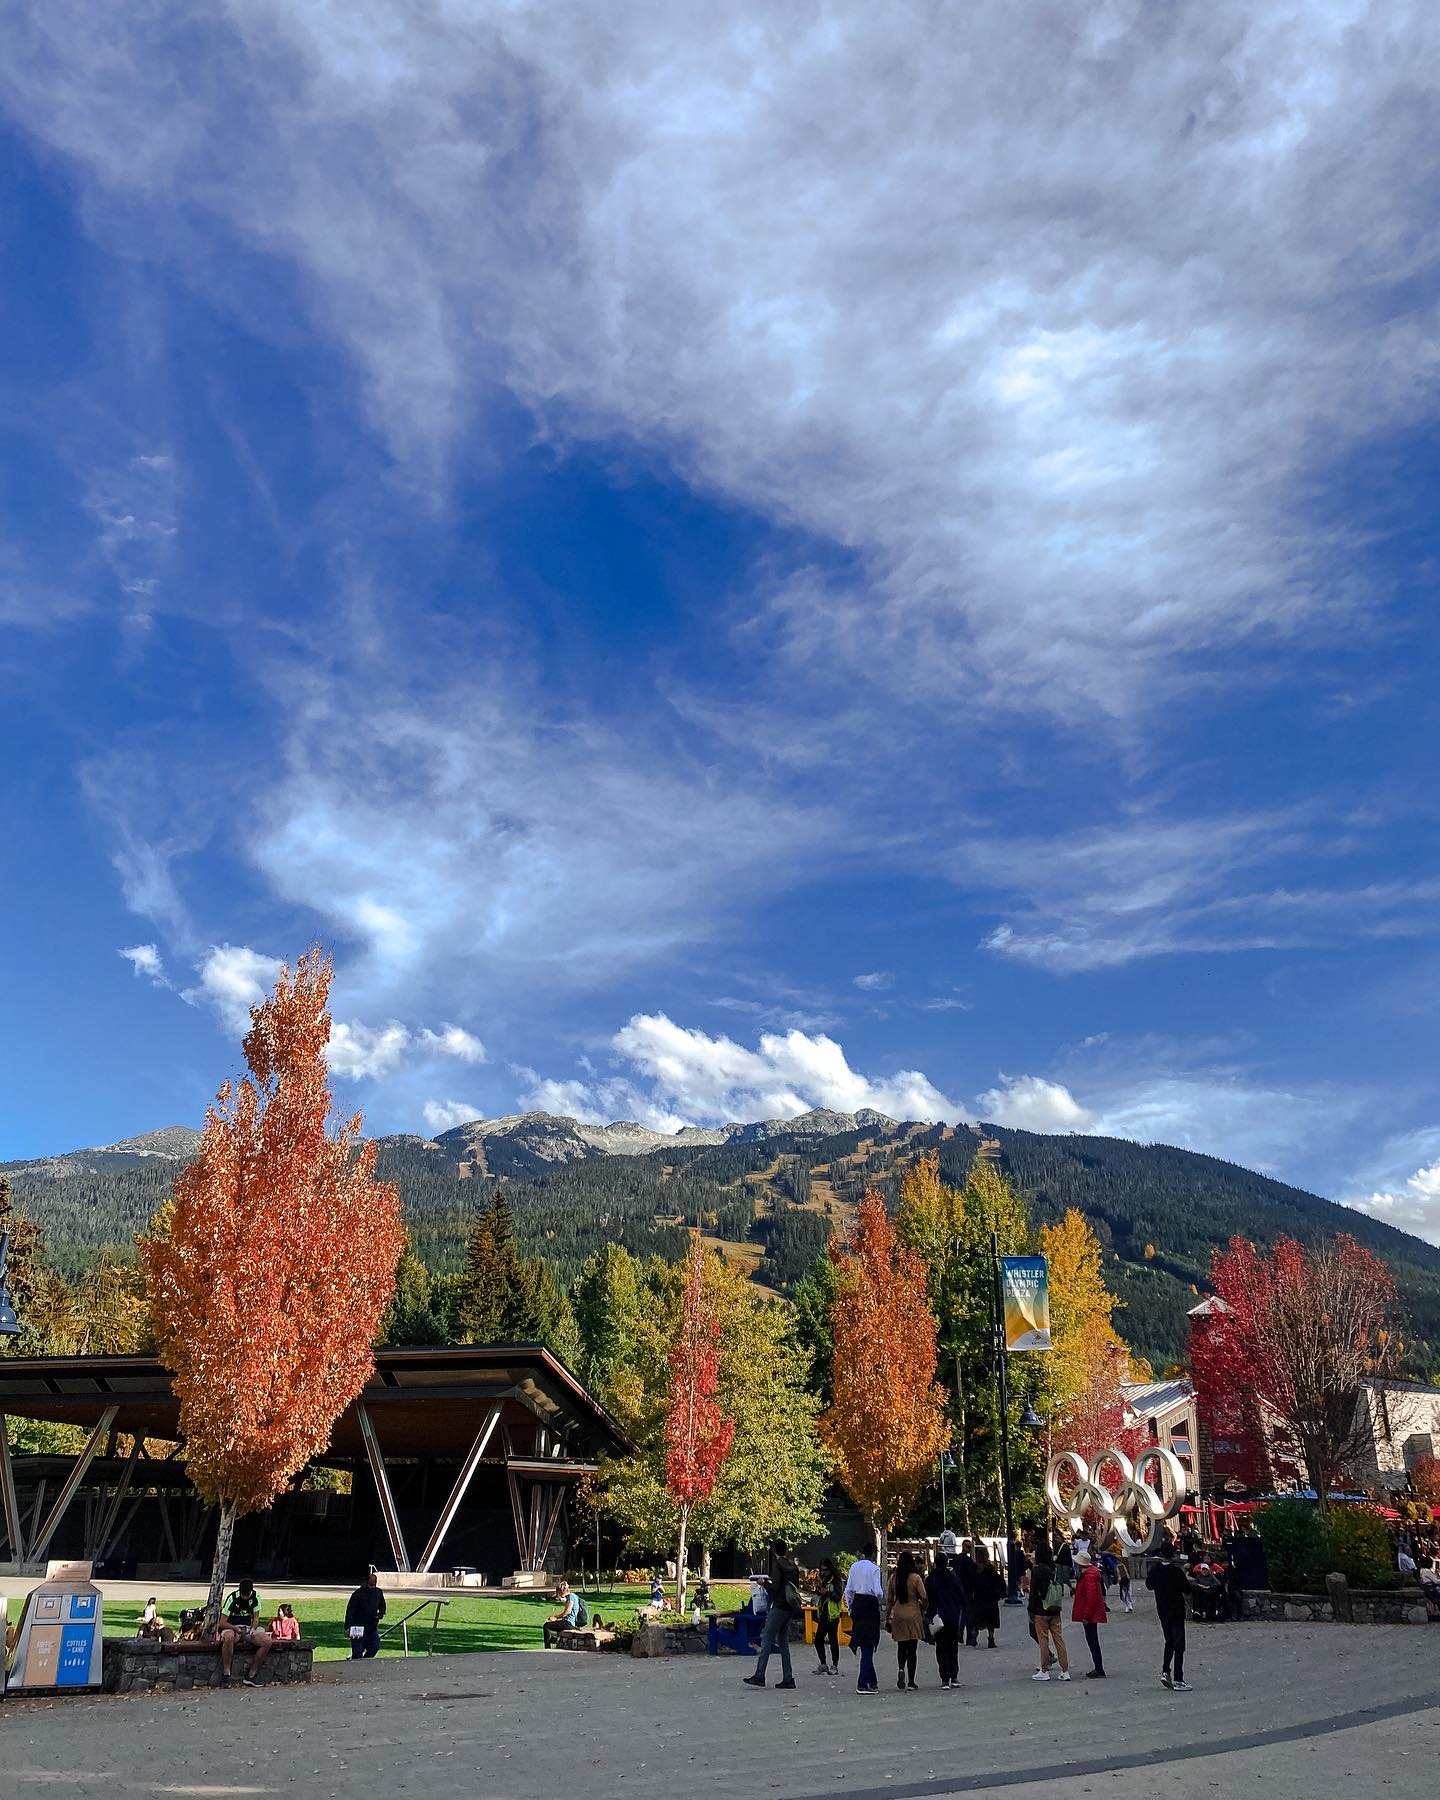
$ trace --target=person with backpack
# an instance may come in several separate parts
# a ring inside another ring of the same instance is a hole
[[[1075,1553],[1077,1579],[1072,1607],[1072,1622],[1081,1624],[1092,1659],[1092,1669],[1086,1672],[1086,1679],[1106,1679],[1099,1637],[1099,1626],[1108,1622],[1108,1610],[1102,1571],[1092,1560],[1087,1551]]]
[[[816,1611],[815,1644],[818,1660],[816,1673],[833,1675],[838,1673],[842,1582],[833,1558],[825,1557],[816,1571]],[[826,1659],[827,1644],[829,1648],[829,1664]]]
[[[1035,1560],[1024,1578],[1024,1589],[1028,1597],[1027,1606],[1039,1653],[1039,1666],[1031,1680],[1049,1682],[1052,1657],[1059,1664],[1059,1681],[1069,1682],[1068,1653],[1063,1636],[1062,1617],[1064,1590],[1058,1578],[1048,1539],[1043,1534],[1036,1544]]]
[[[561,1610],[545,1619],[542,1625],[542,1645],[547,1649],[557,1642],[564,1631],[577,1629],[581,1624],[588,1624],[589,1618],[582,1597],[562,1578],[557,1584],[554,1597]]]
[[[1146,1585],[1155,1595],[1158,1615],[1164,1641],[1161,1686],[1174,1691],[1189,1691],[1183,1675],[1186,1640],[1186,1599],[1192,1585],[1177,1557],[1173,1542],[1163,1541],[1147,1572]]]
[[[800,1572],[786,1544],[778,1539],[772,1546],[772,1571],[766,1583],[769,1601],[755,1672],[744,1679],[745,1685],[764,1689],[766,1685],[765,1673],[771,1653],[778,1649],[782,1670],[782,1681],[776,1685],[781,1689],[795,1689],[789,1642],[791,1622],[801,1609]]]

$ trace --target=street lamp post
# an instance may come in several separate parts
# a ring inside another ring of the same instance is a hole
[[[947,1470],[953,1470],[956,1466],[953,1456],[948,1449],[941,1452],[939,1463],[942,1509],[942,1533],[948,1530],[948,1519],[946,1495],[946,1483],[945,1479]]]

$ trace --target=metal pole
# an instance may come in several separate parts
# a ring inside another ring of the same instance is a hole
[[[939,1461],[942,1508],[942,1535],[948,1528],[948,1522],[946,1502],[945,1471],[945,1453],[942,1449]]]
[[[1015,1541],[1009,1455],[1007,1353],[1005,1345],[1001,1267],[997,1232],[992,1230],[991,1239],[993,1272],[994,1324],[998,1385],[1002,1496],[1006,1546],[1007,1604],[1019,1604],[1018,1571],[1012,1551]]]

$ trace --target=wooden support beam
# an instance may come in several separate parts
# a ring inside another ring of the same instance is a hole
[[[565,1508],[569,1490],[562,1484],[556,1483],[551,1485],[549,1501],[549,1516],[537,1559],[537,1567],[543,1567],[559,1520]]]
[[[527,1546],[527,1559],[523,1566],[533,1571],[538,1565],[538,1548],[540,1532],[539,1520],[541,1493],[538,1484],[532,1483],[530,1497]]]
[[[469,1487],[500,1417],[501,1406],[497,1403],[490,1410],[469,1451],[417,1565],[417,1573],[428,1573]]]
[[[138,1435],[133,1438],[131,1450],[115,1488],[114,1495],[102,1516],[93,1537],[87,1545],[86,1554],[94,1561],[103,1560],[108,1552],[118,1514],[129,1488],[142,1446],[142,1440]]]
[[[525,1568],[525,1546],[523,1518],[519,1480],[514,1470],[507,1465],[507,1481],[515,1533],[516,1553],[520,1568]]]
[[[181,1559],[170,1516],[170,1496],[163,1492],[157,1494],[158,1511],[163,1535],[168,1546],[171,1564],[179,1564]]]
[[[30,1559],[37,1562],[43,1560],[55,1533],[118,1413],[118,1405],[106,1408],[61,1488],[53,1507],[39,1531],[31,1548]]]
[[[388,1536],[398,1572],[410,1572],[411,1567],[398,1512],[395,1505],[377,1436],[365,1403],[358,1400],[355,1408],[367,1457],[376,1488]]]
[[[18,1564],[26,1561],[26,1538],[20,1512],[14,1478],[14,1473],[4,1415],[0,1412],[0,1506],[3,1510],[3,1524],[13,1560]]]

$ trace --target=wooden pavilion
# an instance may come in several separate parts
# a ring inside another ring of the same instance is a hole
[[[396,1571],[417,1581],[462,1563],[490,1574],[532,1574],[563,1561],[568,1496],[601,1458],[629,1448],[619,1426],[551,1352],[537,1345],[382,1348],[363,1394],[339,1417],[321,1464],[352,1473],[350,1496],[291,1492],[251,1526],[250,1558],[276,1572],[318,1577],[390,1554]],[[31,1569],[58,1551],[98,1562],[129,1561],[149,1576],[190,1574],[214,1519],[190,1487],[180,1455],[179,1409],[167,1370],[152,1356],[86,1356],[57,1358],[0,1358],[0,1540],[12,1565]],[[74,1426],[88,1433],[82,1449],[72,1457],[11,1455],[4,1416]]]

